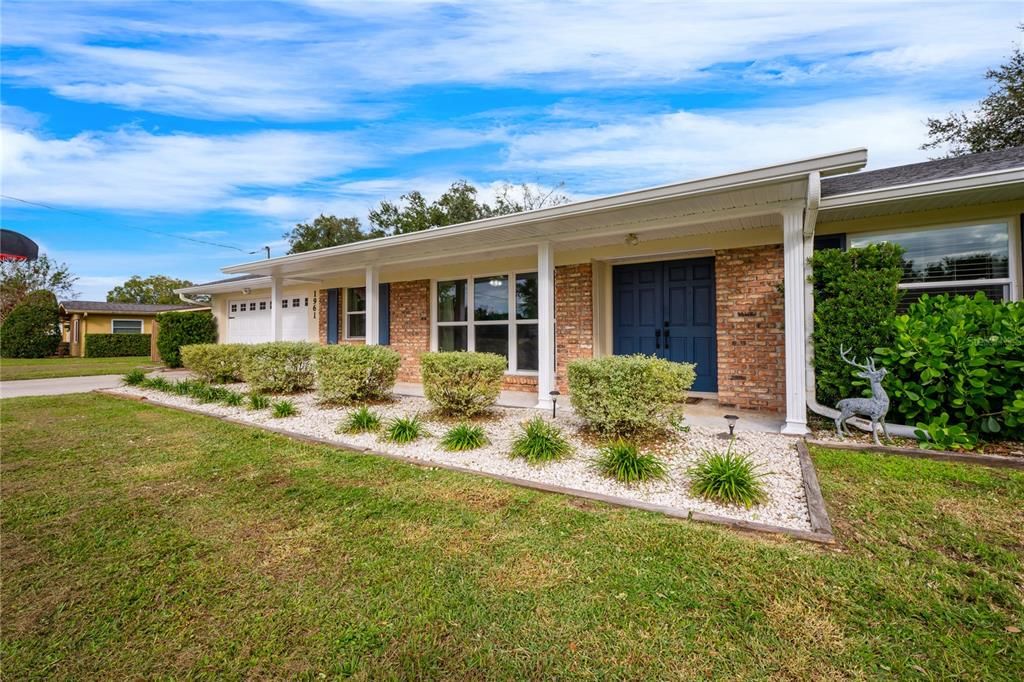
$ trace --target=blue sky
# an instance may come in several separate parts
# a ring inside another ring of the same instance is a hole
[[[455,179],[467,179],[488,195],[502,182],[556,185],[576,199],[735,170],[858,146],[869,147],[870,168],[923,160],[924,119],[969,107],[985,94],[984,70],[1000,63],[1020,38],[1024,2],[722,2],[614,3],[250,2],[62,2],[5,0],[2,5],[2,195],[2,226],[28,234],[80,276],[80,297],[101,300],[108,289],[132,275],[165,274],[199,281],[217,278],[223,265],[249,260],[264,245],[283,255],[285,230],[322,212],[364,217],[374,204],[416,188],[434,197]]]

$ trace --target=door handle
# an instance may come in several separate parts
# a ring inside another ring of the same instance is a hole
[[[655,345],[656,349],[660,349],[660,343],[661,331],[660,329],[656,329],[654,333],[655,335]]]
[[[663,347],[668,350],[669,347],[669,342],[670,336],[668,327],[666,326],[663,332],[664,342]]]

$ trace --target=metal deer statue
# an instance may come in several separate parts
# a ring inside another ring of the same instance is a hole
[[[851,359],[847,357],[845,349],[840,345],[840,355],[845,362],[861,370],[856,375],[870,381],[872,392],[872,398],[848,398],[839,401],[836,406],[840,414],[835,420],[836,429],[839,436],[849,435],[848,427],[845,421],[854,416],[862,416],[870,419],[873,439],[876,445],[880,445],[877,433],[877,424],[881,424],[882,430],[887,440],[891,440],[886,428],[885,419],[889,406],[889,399],[881,384],[887,373],[886,368],[876,369],[873,358],[869,358],[866,364],[860,364],[856,362],[856,358]]]

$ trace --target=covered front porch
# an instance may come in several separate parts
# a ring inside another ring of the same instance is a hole
[[[821,175],[860,169],[866,160],[865,151],[857,150],[730,175],[639,191],[591,201],[228,267],[224,272],[261,277],[276,302],[287,287],[303,282],[315,293],[318,336],[321,342],[389,344],[403,356],[402,384],[408,386],[418,379],[418,354],[428,350],[490,350],[503,347],[509,362],[507,401],[550,409],[553,391],[566,392],[566,365],[577,358],[640,352],[698,364],[696,394],[721,411],[755,407],[781,416],[763,416],[756,422],[792,434],[806,433],[807,318],[805,261],[811,251]],[[269,320],[272,338],[282,339],[282,311],[273,305]],[[531,286],[526,303],[518,299],[520,280]],[[637,274],[633,288],[623,284],[625,273]],[[507,293],[491,297],[488,285]]]

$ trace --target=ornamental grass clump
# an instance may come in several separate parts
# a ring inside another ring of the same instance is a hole
[[[465,423],[461,423],[447,431],[442,438],[441,444],[444,449],[450,451],[465,451],[475,449],[482,447],[488,443],[485,433],[482,427]]]
[[[270,408],[270,399],[264,395],[257,393],[250,393],[248,396],[248,409],[253,410],[260,410]]]
[[[137,386],[143,383],[146,379],[146,375],[143,370],[136,368],[130,370],[122,376],[122,381],[125,385],[132,386]]]
[[[668,478],[668,468],[655,454],[642,452],[633,444],[621,439],[617,439],[601,447],[594,463],[598,471],[605,476],[626,484],[630,484],[653,480],[664,480]]]
[[[718,503],[740,505],[749,508],[766,500],[767,496],[762,483],[763,474],[758,473],[749,455],[733,452],[734,439],[732,439],[725,453],[717,453],[706,450],[702,451],[703,459],[690,470],[693,492],[704,499]]]
[[[496,401],[500,393],[502,382],[507,366],[507,361],[503,356],[491,353],[463,352],[428,352],[421,355],[421,377],[425,397],[443,414],[460,417],[470,417],[487,411]]]
[[[298,410],[293,402],[285,399],[273,403],[272,408],[272,416],[275,418],[285,418],[294,416],[298,414]]]
[[[314,354],[317,392],[320,402],[332,404],[343,404],[387,398],[394,387],[401,360],[400,354],[393,349],[383,346],[330,345],[317,348]]]
[[[158,376],[156,377],[147,377],[138,385],[143,388],[165,392],[176,392],[177,384],[173,384],[162,377]]]
[[[426,433],[424,426],[417,416],[411,417],[399,417],[391,420],[388,424],[385,433],[385,440],[399,444],[406,444],[418,439]]]
[[[337,429],[336,432],[354,434],[359,433],[374,432],[380,429],[381,421],[379,415],[364,406],[350,413]]]
[[[667,429],[681,418],[686,394],[696,378],[694,364],[679,363],[643,355],[631,355],[578,360],[568,365],[568,379],[571,403],[576,414],[585,421],[588,427],[601,436],[622,437],[650,434]]]
[[[191,396],[201,382],[193,380],[186,379],[175,382],[169,386],[169,390],[175,394],[181,396]]]
[[[242,394],[236,391],[227,390],[221,400],[226,406],[237,407],[242,406],[245,400],[245,396]]]
[[[565,458],[572,454],[573,448],[565,438],[560,429],[538,416],[527,422],[522,428],[522,432],[515,440],[512,446],[511,457],[524,459],[530,464],[540,464]]]

